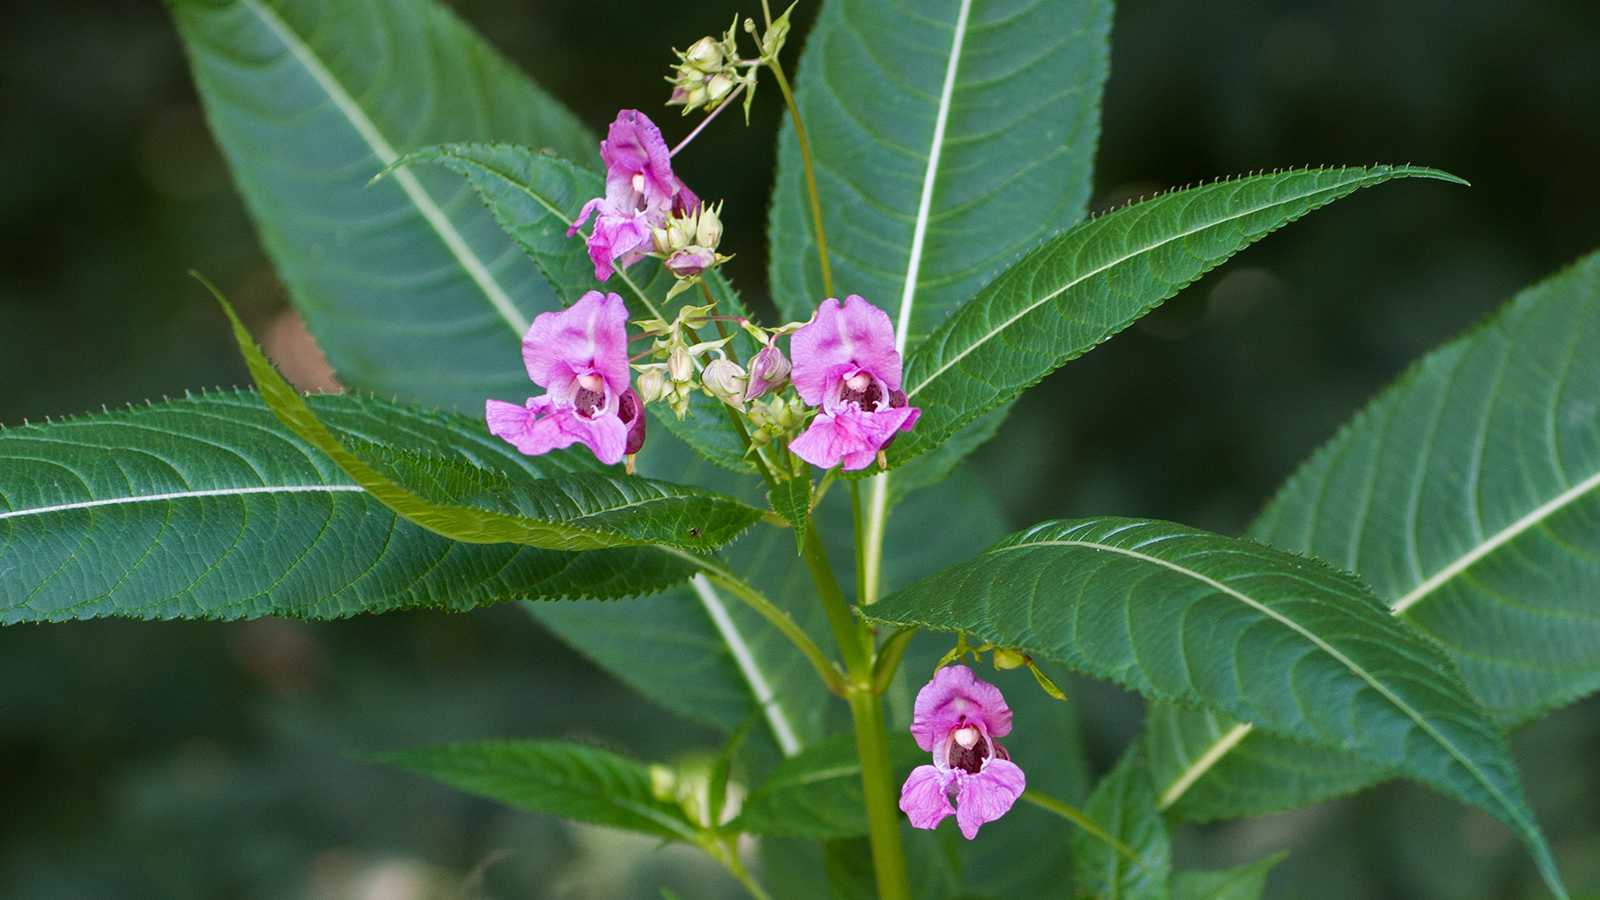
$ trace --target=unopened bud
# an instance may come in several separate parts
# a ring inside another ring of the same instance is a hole
[[[692,357],[682,348],[672,350],[667,363],[669,378],[676,383],[685,383],[691,381],[694,366]]]
[[[736,83],[734,78],[730,73],[721,72],[712,76],[706,83],[706,90],[711,104],[717,104],[731,92]]]
[[[716,255],[710,250],[698,247],[692,247],[672,253],[665,262],[665,267],[680,279],[688,279],[699,275],[716,264]]]
[[[746,399],[752,400],[767,393],[781,390],[787,381],[791,368],[791,363],[773,343],[768,343],[754,358],[751,363]]]
[[[732,360],[722,357],[708,364],[702,374],[702,384],[707,394],[732,406],[741,406],[746,386],[747,376],[745,370]]]
[[[993,653],[992,660],[995,668],[1003,670],[1012,670],[1027,664],[1029,657],[1017,650],[1005,648],[996,648]]]
[[[644,413],[644,404],[634,389],[630,388],[622,393],[618,399],[618,415],[620,420],[627,428],[624,454],[631,457],[641,449],[646,437],[646,423],[647,417]]]
[[[719,71],[723,65],[724,55],[719,42],[708,35],[698,40],[682,55],[685,62],[709,74]]]
[[[664,373],[659,369],[649,369],[640,373],[636,381],[636,386],[643,402],[647,404],[657,402],[665,396],[669,383]]]
[[[708,207],[702,207],[696,224],[695,241],[700,247],[714,250],[719,245],[722,234],[722,225],[715,209]]]

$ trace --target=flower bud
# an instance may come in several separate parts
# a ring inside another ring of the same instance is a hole
[[[791,364],[774,343],[770,342],[759,351],[751,363],[749,381],[745,399],[752,400],[767,393],[781,390],[787,382]]]
[[[724,55],[719,42],[710,36],[706,36],[695,42],[682,56],[685,63],[708,74],[717,72],[722,69],[724,61]]]
[[[710,104],[714,105],[721,102],[732,90],[736,83],[733,75],[725,72],[719,72],[711,77],[706,83],[706,90]]]
[[[716,256],[712,251],[701,247],[690,247],[672,253],[665,262],[665,267],[679,279],[688,279],[699,275],[716,264]]]
[[[636,386],[644,404],[653,403],[663,399],[669,386],[666,376],[660,369],[649,369],[640,373],[636,380]]]
[[[646,421],[647,417],[644,413],[644,404],[634,389],[629,388],[618,397],[618,417],[627,428],[624,455],[631,457],[641,449],[646,437]]]
[[[736,363],[724,356],[708,364],[702,374],[702,385],[707,394],[732,406],[738,407],[742,406],[742,398],[746,388],[747,378],[745,370]]]
[[[995,668],[1003,670],[1010,670],[1018,668],[1028,663],[1029,657],[1017,650],[1006,648],[996,648],[993,652],[992,660]]]
[[[667,364],[669,377],[673,382],[681,384],[689,382],[692,378],[694,366],[692,357],[682,347],[671,350]]]
[[[702,207],[697,220],[695,234],[695,241],[700,247],[714,250],[719,245],[722,234],[722,225],[716,210],[710,207]]]

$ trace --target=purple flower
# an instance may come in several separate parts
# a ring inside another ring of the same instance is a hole
[[[842,462],[844,470],[864,469],[898,432],[911,430],[921,411],[907,406],[907,396],[900,390],[902,371],[901,356],[894,348],[893,329],[886,313],[853,294],[842,305],[832,297],[822,304],[812,322],[796,330],[791,340],[792,366],[791,379],[804,403],[822,407],[805,433],[790,442],[789,448],[804,460],[825,470]]]
[[[767,393],[779,390],[787,383],[792,366],[790,362],[776,346],[776,338],[774,335],[755,356],[750,365],[748,385],[744,400],[755,400]]]
[[[932,829],[953,812],[965,838],[973,839],[983,823],[995,820],[1006,813],[1025,789],[1025,775],[994,738],[1006,735],[1011,729],[1012,715],[997,687],[976,678],[968,667],[957,665],[937,670],[932,681],[921,689],[915,703],[911,731],[921,748],[933,753],[933,765],[917,766],[904,784],[899,805],[914,827]],[[953,792],[957,805],[952,809],[949,797]]]
[[[638,451],[645,438],[643,404],[630,386],[625,327],[628,314],[620,295],[590,291],[566,311],[541,313],[533,321],[523,339],[523,357],[531,379],[548,393],[528,399],[525,406],[491,399],[486,402],[486,415],[490,432],[510,442],[525,455],[539,455],[580,442],[591,449],[602,463],[613,464]]]
[[[663,226],[670,214],[695,208],[700,201],[672,174],[669,150],[658,128],[646,115],[634,110],[622,110],[609,128],[608,138],[601,142],[601,156],[607,167],[605,196],[588,201],[566,234],[570,237],[595,213],[595,224],[587,243],[597,280],[605,281],[613,271],[613,261],[620,259],[622,268],[630,266],[652,251],[651,228]]]

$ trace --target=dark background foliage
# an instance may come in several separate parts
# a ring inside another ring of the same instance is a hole
[[[1099,211],[1171,186],[1274,167],[1408,161],[1440,167],[1473,181],[1472,189],[1409,181],[1361,193],[1271,237],[1027,395],[976,466],[1014,525],[1087,514],[1154,516],[1237,534],[1276,484],[1347,416],[1420,353],[1468,327],[1512,294],[1600,243],[1600,6],[1583,0],[1218,0],[1201,4],[1128,0],[1118,10],[1094,208]],[[505,810],[348,757],[353,752],[486,736],[576,737],[652,759],[711,744],[715,736],[650,708],[543,633],[514,607],[456,616],[416,613],[340,623],[88,623],[0,629],[0,896],[21,898],[446,897],[498,848],[514,852],[487,872],[487,897],[659,896],[651,885],[675,879],[685,897],[737,896],[691,858]],[[7,425],[248,381],[214,305],[183,272],[203,270],[236,300],[253,326],[293,350],[284,299],[208,135],[172,26],[156,0],[7,0],[0,8],[0,415]],[[1418,788],[1394,785],[1305,812],[1185,831],[1179,849],[1188,865],[1224,865],[1294,846],[1272,889],[1279,896],[1462,898],[1532,896],[1524,860],[1498,825]],[[687,125],[659,107],[672,44],[725,27],[733,9],[721,3],[647,4],[622,0],[462,0],[461,14],[599,131],[619,107],[644,108],[675,138]],[[1573,887],[1600,888],[1600,709],[1589,701],[1530,728],[1515,741],[1532,793]],[[678,166],[701,196],[726,198],[732,277],[759,304],[765,264],[761,246],[778,97],[766,91],[748,130],[728,116]],[[1135,700],[1083,684],[1078,693],[1101,767],[1138,726]]]

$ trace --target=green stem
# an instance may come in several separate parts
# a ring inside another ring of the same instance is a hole
[[[864,642],[827,556],[814,520],[808,517],[802,553],[837,642],[851,682],[849,689],[865,689],[871,680],[870,644]]]
[[[702,569],[710,580],[729,591],[779,629],[806,657],[830,691],[841,695],[845,694],[845,685],[837,668],[793,619],[745,581],[728,571],[697,557]]]
[[[1114,837],[1085,813],[1064,802],[1031,790],[1023,792],[1021,799],[1060,816],[1095,837],[1105,842],[1142,869],[1144,867],[1141,859],[1132,849]]]
[[[808,521],[803,553],[843,657],[848,675],[846,694],[854,720],[869,826],[869,833],[880,900],[910,900],[909,883],[900,832],[894,780],[890,764],[881,697],[873,692],[873,635],[855,622],[830,563],[814,521]]]
[[[831,298],[835,296],[820,199],[808,138],[795,100],[786,77],[776,59],[767,63],[783,95],[794,125],[803,162],[811,204],[825,297]]]
[[[708,854],[720,863],[742,884],[755,900],[773,900],[763,887],[748,872],[739,859],[736,843],[719,839],[710,846],[702,845]]]
[[[849,698],[855,727],[869,827],[869,837],[880,900],[910,900],[909,882],[901,837],[894,779],[890,763],[881,696],[862,691],[851,694]]]

